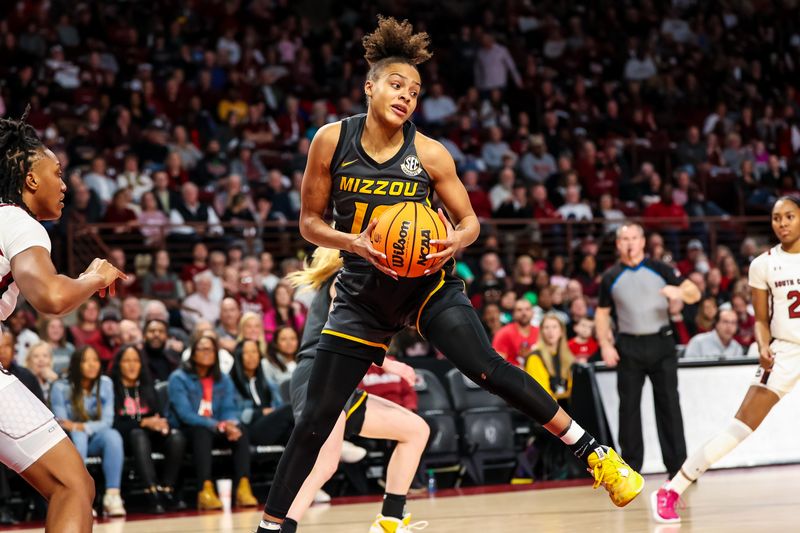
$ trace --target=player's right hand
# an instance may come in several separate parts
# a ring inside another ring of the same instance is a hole
[[[355,253],[369,262],[380,271],[396,280],[398,279],[398,274],[393,270],[385,266],[380,260],[386,260],[386,255],[374,249],[371,240],[371,234],[378,222],[378,218],[373,218],[363,232],[359,234],[351,244],[349,251]]]
[[[620,358],[617,349],[612,345],[606,345],[605,347],[601,347],[601,356],[607,367],[611,368],[616,367],[618,363]]]
[[[760,366],[766,370],[769,370],[773,367],[775,355],[769,346],[765,346],[765,347],[759,350],[759,362]]]
[[[79,279],[90,275],[98,276],[100,280],[100,286],[98,290],[101,297],[105,296],[107,290],[110,297],[114,297],[116,293],[115,282],[118,280],[127,280],[127,275],[115,267],[105,259],[95,258],[89,266],[79,277]]]

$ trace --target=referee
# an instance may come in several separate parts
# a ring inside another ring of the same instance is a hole
[[[680,299],[689,304],[697,302],[701,295],[695,284],[688,280],[680,281],[673,268],[665,263],[645,257],[645,239],[643,227],[634,223],[626,223],[617,230],[616,245],[621,260],[603,274],[595,318],[597,335],[603,360],[610,367],[618,367],[617,382],[619,398],[619,445],[631,467],[638,470],[642,467],[644,451],[640,407],[645,376],[651,379],[654,398],[658,434],[664,463],[671,477],[677,473],[686,457],[685,439],[677,384],[677,359],[674,336],[670,325],[668,307],[669,299]],[[617,323],[616,348],[610,324],[612,309]]]

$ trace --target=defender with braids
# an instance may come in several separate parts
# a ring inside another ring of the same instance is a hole
[[[492,348],[479,319],[463,292],[463,283],[451,273],[454,253],[475,241],[480,229],[465,189],[457,175],[453,159],[441,144],[417,132],[410,120],[422,89],[417,65],[430,58],[427,33],[414,33],[410,23],[380,18],[377,30],[363,38],[370,69],[364,87],[368,102],[368,112],[320,128],[312,143],[302,184],[300,226],[303,237],[316,245],[340,250],[344,265],[334,284],[336,294],[319,342],[309,382],[306,405],[278,466],[258,532],[277,531],[351,394],[372,363],[381,364],[391,335],[411,324],[475,383],[498,395],[560,437],[595,475],[595,486],[604,485],[616,505],[624,506],[641,492],[644,481],[612,449],[601,445],[568,416],[528,373],[504,360]],[[381,211],[401,201],[428,202],[435,190],[456,226],[451,225],[440,209],[439,215],[448,230],[446,238],[438,241],[443,250],[428,256],[437,260],[424,277],[399,279],[396,273],[376,261],[383,255],[372,247],[369,239]],[[387,494],[395,503],[393,511],[378,518],[371,531],[398,533],[411,530],[403,521],[404,494]],[[333,205],[334,228],[330,227],[323,218],[330,201]]]
[[[96,292],[104,294],[107,289],[114,294],[114,281],[126,277],[105,260],[95,259],[86,271],[75,280],[58,274],[50,257],[51,242],[39,220],[57,220],[61,215],[66,186],[62,179],[62,169],[55,155],[40,142],[33,127],[24,122],[27,111],[19,121],[0,118],[0,320],[5,320],[14,309],[20,292],[34,308],[45,314],[57,316],[70,312]],[[21,382],[0,367],[0,461],[18,473],[40,492],[49,502],[45,531],[77,533],[91,531],[94,482],[87,472],[77,451],[50,412]]]

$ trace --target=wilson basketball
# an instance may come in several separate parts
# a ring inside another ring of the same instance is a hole
[[[430,240],[446,239],[446,228],[436,212],[422,204],[414,202],[403,202],[390,207],[381,214],[371,236],[373,248],[387,255],[384,264],[395,271],[401,277],[415,278],[423,276],[426,269],[433,265],[436,259],[425,259],[428,254],[440,251],[444,245],[431,244]]]

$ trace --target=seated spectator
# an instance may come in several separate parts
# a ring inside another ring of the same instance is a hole
[[[498,183],[493,186],[489,192],[489,197],[492,213],[496,212],[503,204],[511,200],[513,196],[513,189],[515,182],[515,174],[513,169],[506,168],[501,171],[498,176]]]
[[[191,353],[190,346],[199,338],[205,336],[210,337],[216,341],[219,347],[217,355],[220,369],[223,373],[228,374],[233,366],[233,357],[231,353],[225,349],[219,346],[218,336],[213,326],[213,324],[207,321],[199,321],[192,333],[190,341],[184,350],[181,355],[181,360],[185,362],[189,360]]]
[[[275,289],[272,295],[272,308],[264,314],[264,330],[267,341],[272,341],[275,333],[279,327],[284,326],[292,327],[298,335],[302,332],[305,323],[306,311],[302,304],[293,300],[293,296],[294,290],[287,284],[281,283]]]
[[[27,307],[18,306],[9,316],[6,322],[9,330],[14,334],[15,340],[15,356],[18,363],[24,367],[25,363],[24,359],[30,347],[41,339],[34,330],[33,312]]]
[[[219,337],[219,342],[221,347],[231,352],[236,348],[239,322],[242,315],[238,302],[233,298],[227,297],[222,300],[220,307],[220,317],[216,331]]]
[[[239,274],[238,292],[236,298],[241,308],[242,313],[252,312],[257,314],[262,318],[272,307],[271,301],[265,290],[257,285],[254,274],[246,270],[242,270]]]
[[[212,475],[212,449],[220,446],[232,449],[233,479],[235,488],[235,506],[254,507],[259,505],[250,488],[250,447],[247,429],[239,424],[235,388],[229,376],[221,372],[217,355],[218,347],[216,340],[209,336],[199,336],[191,346],[189,360],[171,374],[169,380],[170,411],[169,418],[170,426],[182,429],[192,443],[193,463],[198,483],[197,505],[199,510],[222,509],[222,503],[216,493]]]
[[[494,339],[499,331],[504,327],[501,321],[501,314],[499,306],[495,303],[490,303],[483,306],[483,310],[481,314],[481,321],[488,336],[492,342],[494,347]]]
[[[232,225],[226,228],[228,234],[241,239],[244,239],[255,236],[257,231],[257,219],[250,198],[244,193],[239,193],[232,196],[225,207],[221,218],[224,223]]]
[[[734,293],[731,299],[732,308],[737,315],[738,321],[738,325],[737,332],[734,338],[742,347],[747,347],[755,341],[755,317],[750,312],[748,308],[748,302],[743,294]]]
[[[479,176],[477,170],[467,170],[462,176],[465,189],[466,189],[471,204],[475,213],[478,218],[483,219],[491,218],[492,212],[492,204],[486,191],[479,185]]]
[[[512,196],[504,201],[494,212],[494,217],[498,219],[532,219],[534,213],[533,208],[528,199],[528,189],[524,182],[519,181],[514,184],[512,191]],[[523,229],[525,225],[512,224],[507,224],[503,227],[508,230],[516,230]]]
[[[418,398],[416,390],[402,376],[388,372],[381,367],[372,364],[358,386],[358,388],[370,394],[388,400],[413,412],[418,412]],[[385,358],[395,362],[395,357],[387,355]]]
[[[672,252],[673,256],[678,256],[678,242],[679,232],[689,228],[689,222],[687,214],[683,207],[674,203],[673,198],[673,187],[671,183],[664,183],[660,189],[660,200],[650,205],[645,208],[642,216],[648,220],[646,224],[649,229],[659,231],[664,238],[666,247]]]
[[[204,271],[195,275],[193,282],[197,290],[184,300],[181,309],[181,313],[183,324],[186,330],[190,331],[194,330],[198,322],[203,321],[216,323],[219,318],[220,307],[218,302],[213,301],[210,296],[212,285],[212,275],[210,271]]]
[[[247,427],[251,443],[255,445],[286,445],[295,425],[291,405],[285,405],[276,386],[267,379],[263,372],[262,363],[265,355],[260,350],[258,342],[250,340],[242,340],[234,349],[234,365],[230,374],[236,389],[240,420]]]
[[[554,295],[556,288],[552,286],[542,287],[538,294],[537,304],[533,310],[533,315],[532,324],[539,327],[544,316],[548,313],[555,314],[565,325],[569,319],[567,314],[555,307],[554,300]],[[565,298],[571,300],[583,295],[580,283],[575,280],[571,280],[567,287]],[[573,281],[578,288],[576,294],[570,294],[570,285]]]
[[[598,212],[599,218],[604,219],[603,228],[604,233],[607,235],[614,233],[622,224],[626,218],[625,214],[620,210],[614,207],[613,198],[609,193],[605,193],[600,196]]]
[[[209,269],[209,250],[205,243],[199,242],[192,247],[192,259],[191,263],[184,265],[181,270],[180,277],[185,286],[185,292],[190,295],[194,290],[193,279],[196,274]]]
[[[539,328],[530,324],[533,317],[533,308],[530,301],[523,297],[515,301],[513,311],[513,321],[496,331],[493,338],[492,347],[509,362],[516,366],[522,366],[527,355],[538,339],[539,335]]]
[[[89,299],[78,307],[77,314],[77,323],[69,329],[70,336],[75,347],[79,349],[89,344],[96,344],[100,342],[102,337],[100,330],[100,325],[99,321],[100,313],[100,307],[98,301],[94,299]]]
[[[594,336],[594,321],[588,317],[581,317],[573,326],[575,336],[568,341],[568,348],[578,362],[587,362],[597,354],[600,346]]]
[[[439,126],[444,125],[452,121],[457,110],[455,103],[452,98],[444,93],[444,89],[441,82],[436,82],[432,84],[430,94],[426,95],[422,103],[422,115],[426,124]]]
[[[213,235],[221,235],[223,232],[218,215],[211,206],[200,201],[198,186],[191,182],[182,184],[180,201],[174,206],[169,215],[171,227],[170,232],[170,238],[186,241],[195,241],[202,235],[206,233]]]
[[[696,271],[705,274],[709,268],[709,263],[707,257],[705,256],[702,242],[698,239],[691,239],[687,245],[687,252],[683,259],[677,262],[677,267],[682,276],[687,276],[692,272]]]
[[[745,352],[744,348],[734,339],[738,325],[737,313],[731,309],[721,309],[715,319],[712,330],[707,332],[698,334],[689,341],[683,358],[708,358],[731,359],[743,357]]]
[[[43,335],[43,340],[50,344],[52,355],[52,366],[56,374],[60,374],[68,368],[70,358],[75,350],[75,346],[67,340],[67,331],[61,318],[50,318],[43,321],[39,329]]]
[[[177,368],[181,360],[180,354],[168,346],[168,325],[166,321],[156,318],[150,318],[145,321],[144,336],[144,342],[142,355],[144,356],[144,365],[147,369],[147,373],[156,381],[166,381],[171,373]]]
[[[174,492],[186,445],[186,439],[180,431],[171,427],[166,417],[167,406],[160,405],[149,371],[138,348],[133,345],[124,345],[115,356],[111,374],[114,390],[114,427],[122,437],[127,453],[133,456],[138,473],[145,485],[144,491],[149,513],[162,514],[166,509],[177,510],[187,507]],[[164,470],[159,482],[151,454],[154,450],[164,454]]]
[[[571,369],[575,359],[569,348],[567,343],[565,323],[556,315],[546,313],[542,320],[538,342],[533,347],[525,362],[525,370],[555,399],[570,398],[572,384],[572,374]]]
[[[124,455],[122,438],[117,430],[113,428],[114,414],[114,396],[113,383],[109,377],[102,375],[102,362],[96,349],[91,346],[85,346],[76,351],[72,356],[66,379],[58,380],[53,386],[51,392],[51,407],[62,428],[67,432],[84,461],[90,456],[101,455],[106,490],[103,499],[103,510],[109,516],[124,516],[126,512],[120,492]]]
[[[26,367],[36,378],[41,389],[44,403],[49,404],[50,389],[53,383],[59,379],[59,374],[53,369],[53,358],[51,345],[45,341],[41,341],[32,345],[28,352],[26,360]],[[5,368],[10,370],[9,366],[2,364]]]
[[[134,153],[129,153],[124,156],[123,169],[117,176],[117,184],[118,190],[129,190],[132,201],[138,204],[141,202],[142,196],[145,192],[152,190],[153,182],[149,175],[140,171],[138,156]]]
[[[138,233],[139,222],[137,214],[134,210],[129,207],[129,191],[126,189],[120,189],[115,192],[107,208],[102,222],[108,224],[113,224],[113,227],[108,230],[108,232],[116,235],[123,234],[134,234]]]
[[[0,331],[0,364],[5,371],[15,376],[40,400],[44,403],[46,403],[45,397],[37,376],[27,368],[19,364],[16,359],[14,354],[16,339],[10,330]]]
[[[529,137],[528,142],[531,149],[520,158],[519,166],[520,170],[525,179],[532,183],[544,184],[549,177],[557,171],[556,161],[551,154],[547,152],[543,134],[534,134]]]
[[[481,149],[481,158],[489,170],[494,171],[500,170],[503,165],[503,157],[511,152],[511,148],[503,139],[503,133],[501,128],[497,126],[493,126],[489,128],[489,138],[483,145]]]
[[[580,195],[580,190],[578,186],[574,185],[570,185],[566,187],[565,199],[565,203],[556,210],[559,216],[565,220],[590,221],[594,218],[590,207],[585,203],[581,202]]]
[[[109,368],[115,352],[121,344],[119,323],[120,325],[121,317],[119,311],[113,307],[105,307],[100,314],[100,337],[98,341],[88,344],[96,350],[103,365],[104,370]]]
[[[169,218],[158,206],[155,194],[151,191],[146,191],[141,198],[141,208],[137,218],[139,230],[145,239],[145,245],[151,247],[163,246],[164,241],[164,231],[169,222]]]
[[[280,281],[280,277],[276,275],[273,271],[275,267],[274,258],[270,252],[265,251],[260,253],[259,272],[259,276],[264,289],[269,294],[271,294]]]
[[[132,344],[140,346],[143,340],[143,336],[142,331],[137,322],[128,319],[124,319],[119,322],[119,340],[121,345]]]
[[[708,332],[712,330],[715,322],[718,311],[717,299],[712,296],[707,296],[701,300],[695,320],[696,331],[698,334]]]
[[[285,381],[289,380],[296,367],[295,357],[299,347],[299,337],[297,332],[289,326],[281,326],[275,331],[273,340],[268,343],[266,357],[263,364],[264,368],[264,372],[268,380],[275,383],[279,386]]]
[[[592,300],[597,297],[599,292],[600,282],[602,273],[597,271],[597,260],[595,256],[591,254],[585,254],[580,261],[578,269],[574,274],[574,278],[581,284],[583,290],[583,294]]]
[[[175,310],[180,309],[180,302],[184,299],[185,295],[183,285],[177,274],[170,269],[170,265],[171,261],[169,251],[162,249],[155,252],[151,271],[144,275],[142,282],[142,296],[145,298],[158,300],[164,303],[168,309]]]

